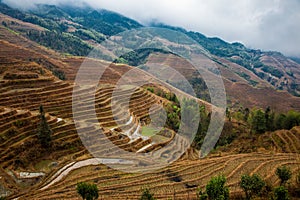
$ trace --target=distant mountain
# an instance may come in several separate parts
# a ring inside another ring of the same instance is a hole
[[[299,65],[300,63],[300,58],[296,57],[289,57],[290,59],[298,63]]]
[[[247,69],[257,75],[259,78],[267,81],[277,89],[281,90],[285,90],[289,91],[293,95],[299,96],[300,92],[299,78],[300,78],[299,73],[300,71],[299,66],[300,58],[293,58],[291,59],[278,52],[264,52],[260,50],[256,50],[247,48],[241,43],[228,43],[218,38],[209,38],[198,32],[187,31],[184,29],[161,24],[154,24],[154,26],[169,28],[178,31],[185,33],[196,41],[206,49],[212,54],[218,57],[223,58],[229,61],[237,64]],[[219,60],[216,58],[216,63]],[[242,75],[242,77],[247,78],[247,77]],[[251,82],[255,85],[257,83]]]
[[[52,5],[39,5],[35,8],[26,12],[16,9],[10,7],[0,2],[0,12],[3,14],[19,20],[37,25],[45,29],[45,31],[36,30],[20,29],[18,31],[28,38],[41,44],[63,53],[68,53],[73,55],[86,56],[93,49],[92,42],[101,42],[107,37],[129,29],[143,27],[139,23],[134,21],[119,14],[105,10],[94,10],[89,7],[80,8],[76,7],[66,6],[59,7]],[[1,21],[2,25],[9,27],[15,24],[11,24]]]
[[[88,29],[92,29],[98,32],[108,36],[114,35],[120,32],[131,29],[136,28],[142,27],[142,25],[137,22],[133,20],[123,16],[117,13],[106,10],[95,10],[89,7],[82,7],[84,8],[70,6],[68,5],[59,7],[51,5],[43,5],[39,4],[37,8],[30,11],[30,13],[34,14],[40,17],[48,19],[57,20],[65,19],[80,24],[82,28]]]
[[[286,91],[295,96],[300,96],[300,68],[299,59],[295,58],[291,59],[278,52],[264,52],[260,50],[251,49],[246,47],[240,43],[228,43],[219,38],[210,38],[200,33],[196,32],[188,31],[182,28],[169,26],[162,24],[152,24],[152,26],[166,28],[178,31],[184,33],[189,36],[201,45],[212,54],[211,59],[219,66],[224,78],[226,88],[229,95],[231,104],[241,104],[244,106],[255,106],[262,107],[274,104],[274,97],[273,95],[281,97],[289,98],[287,94],[277,91]],[[78,7],[66,5],[57,6],[40,4],[35,8],[28,11],[24,11],[12,8],[3,3],[0,3],[0,24],[15,34],[19,34],[33,41],[66,55],[87,56],[94,47],[108,37],[127,30],[143,27],[144,26],[131,19],[117,13],[105,10],[96,10],[90,7]],[[146,50],[146,52],[138,52],[125,56],[120,61],[134,66],[143,63],[154,50]],[[196,81],[201,77],[190,77],[190,81],[193,82],[199,91],[206,88],[201,81]],[[261,89],[267,89],[269,95],[273,97],[268,99],[265,95],[257,96],[261,93]],[[237,93],[238,90],[244,93],[251,90],[252,94],[242,95]],[[108,55],[103,55],[103,59],[108,60],[112,60]],[[284,105],[280,105],[281,109],[284,109]],[[287,107],[292,107],[295,105],[291,105]]]

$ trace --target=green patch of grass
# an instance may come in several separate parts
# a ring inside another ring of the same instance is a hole
[[[54,162],[51,160],[43,160],[41,161],[34,166],[34,168],[38,171],[47,171],[49,170],[49,166],[51,162]]]
[[[166,142],[171,139],[160,135],[155,135],[151,137],[152,141],[156,143],[161,143]]]
[[[153,136],[159,132],[159,130],[153,127],[145,126],[143,128],[142,126],[142,131],[141,135],[149,137]]]
[[[6,28],[7,30],[13,34],[18,35],[19,35],[21,34],[7,27]]]

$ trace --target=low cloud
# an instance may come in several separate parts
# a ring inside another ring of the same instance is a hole
[[[35,3],[58,4],[66,4],[79,5],[85,3],[95,8],[101,8],[115,11],[134,19],[144,24],[147,24],[152,21],[159,21],[170,25],[183,27],[189,30],[197,31],[209,36],[219,37],[227,41],[232,42],[238,41],[244,43],[246,46],[257,49],[279,51],[287,55],[300,57],[300,50],[299,46],[300,42],[300,0],[267,0],[263,1],[259,0],[228,0],[224,1],[220,0],[188,0],[184,1],[180,0],[128,0],[124,1],[114,0],[84,0],[80,1],[70,0],[22,0],[22,2],[14,0],[2,0],[9,5],[20,7],[24,9],[33,7]]]

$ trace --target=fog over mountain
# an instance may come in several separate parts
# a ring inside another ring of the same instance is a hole
[[[15,7],[25,9],[34,7],[34,4],[40,3],[51,4],[68,4],[80,6],[85,5],[89,5],[95,8],[107,9],[117,12],[134,19],[146,25],[152,22],[160,22],[174,26],[179,26],[191,30],[200,32],[208,36],[214,37],[219,37],[227,41],[232,42],[238,41],[243,43],[247,46],[252,48],[266,50],[274,50],[279,51],[289,56],[296,56],[300,57],[300,50],[299,46],[300,42],[300,0],[267,0],[263,1],[257,0],[241,0],[237,1],[231,0],[224,1],[218,0],[204,1],[206,0],[188,0],[184,1],[180,0],[145,0],[141,1],[137,0],[128,0],[124,1],[112,0],[108,1],[100,0],[27,0],[20,1],[14,0],[3,0],[3,2]]]

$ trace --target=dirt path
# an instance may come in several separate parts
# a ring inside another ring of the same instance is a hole
[[[48,188],[54,184],[58,182],[68,175],[71,171],[87,166],[103,164],[118,164],[122,165],[122,164],[126,165],[130,164],[134,164],[134,162],[132,161],[120,159],[109,159],[95,158],[91,158],[93,159],[82,160],[84,161],[74,162],[70,163],[59,170],[51,179],[50,183],[47,184],[39,190],[44,190]]]

